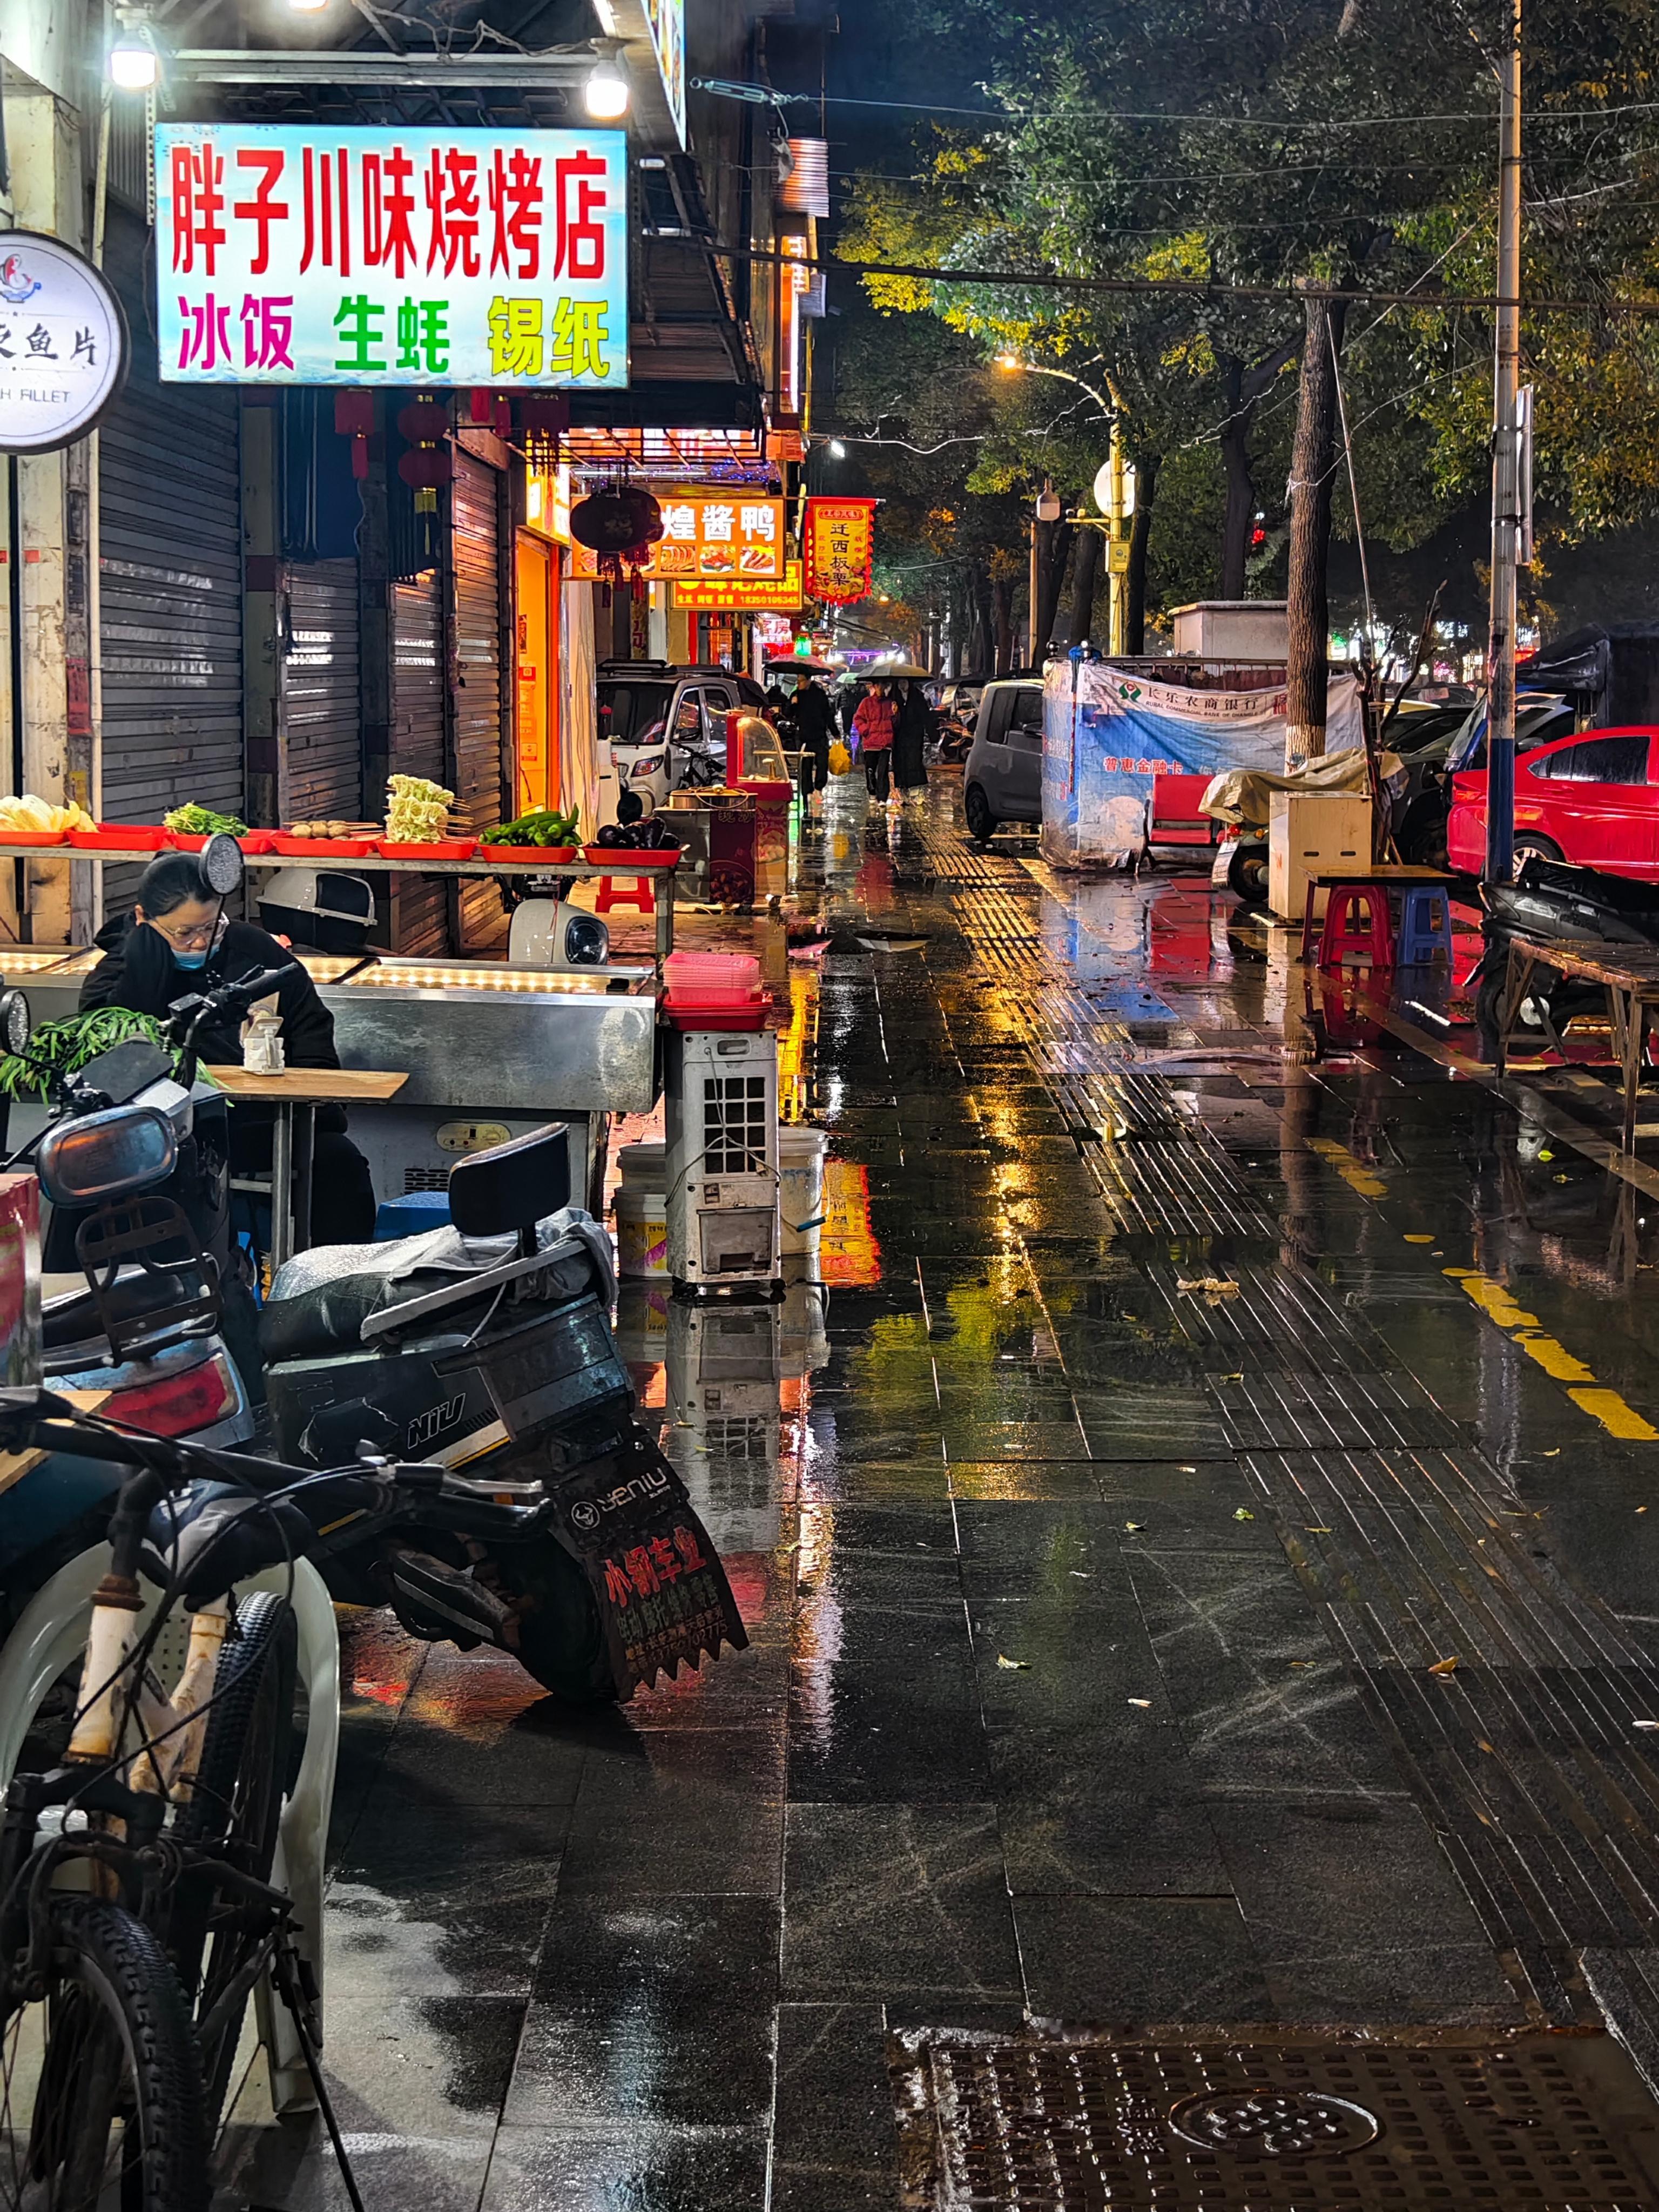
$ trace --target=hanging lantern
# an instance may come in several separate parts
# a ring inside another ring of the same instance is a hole
[[[609,584],[636,579],[647,549],[662,538],[664,528],[659,504],[651,494],[635,484],[617,483],[602,489],[573,506],[569,525],[573,538],[596,554],[600,577]]]
[[[416,399],[398,411],[397,426],[408,447],[397,462],[399,478],[416,491],[415,507],[418,515],[436,514],[438,490],[453,480],[453,461],[446,442],[449,421],[447,410],[434,399]]]
[[[374,395],[368,390],[343,390],[334,394],[334,427],[337,434],[352,439],[351,457],[352,475],[356,480],[366,480],[369,471],[369,439],[374,428]]]

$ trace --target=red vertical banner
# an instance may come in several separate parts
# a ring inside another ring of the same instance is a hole
[[[870,592],[872,580],[873,518],[877,500],[813,497],[807,500],[805,534],[805,584],[807,595],[829,604],[850,604],[864,599]]]

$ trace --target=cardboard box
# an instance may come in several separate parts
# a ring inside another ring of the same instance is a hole
[[[1349,867],[1369,868],[1372,860],[1371,806],[1366,795],[1275,792],[1270,796],[1268,901],[1272,912],[1283,920],[1300,923],[1304,913],[1308,875]],[[1318,895],[1316,913],[1323,917],[1324,895]]]

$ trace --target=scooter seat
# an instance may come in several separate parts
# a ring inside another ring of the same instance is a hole
[[[291,1297],[271,1296],[262,1310],[259,1325],[260,1350],[267,1363],[319,1358],[345,1348],[362,1351],[361,1326],[368,1316],[444,1288],[465,1286],[477,1270],[424,1267],[398,1276],[362,1267],[362,1247],[338,1247],[342,1272],[311,1282]],[[545,1303],[559,1304],[603,1290],[589,1254],[584,1249],[556,1260],[550,1267]],[[432,1328],[468,1333],[499,1295],[499,1285],[480,1287],[476,1298],[462,1300],[429,1319]],[[325,1253],[306,1255],[313,1269]],[[384,1253],[387,1246],[366,1249]]]

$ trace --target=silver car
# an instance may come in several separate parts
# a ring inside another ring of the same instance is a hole
[[[1042,815],[1043,686],[1040,678],[995,680],[986,688],[980,703],[974,740],[964,766],[963,805],[969,834],[977,843],[988,840],[1003,822],[1040,823]]]

